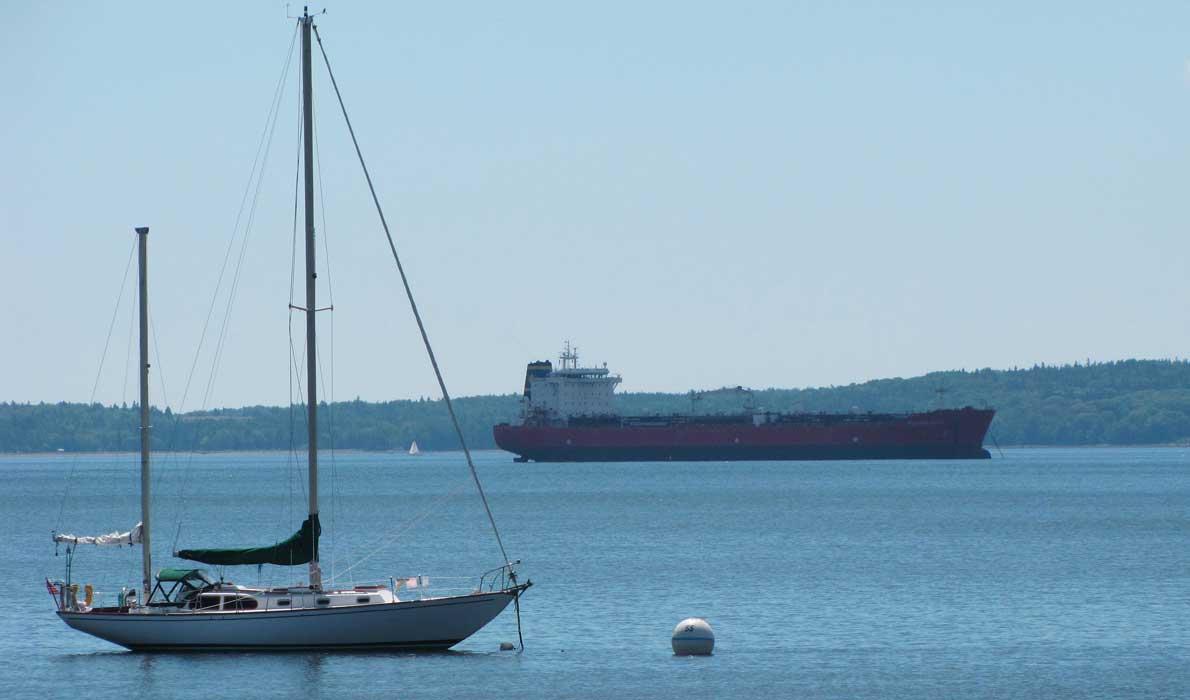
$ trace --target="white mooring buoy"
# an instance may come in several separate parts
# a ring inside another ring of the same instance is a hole
[[[712,628],[705,619],[694,617],[682,620],[674,629],[672,636],[672,646],[675,655],[683,656],[688,655],[711,655],[713,650],[715,638]]]

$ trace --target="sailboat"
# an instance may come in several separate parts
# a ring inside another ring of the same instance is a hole
[[[416,441],[412,441],[408,451],[408,455],[415,456],[420,455],[421,452]]]
[[[177,558],[208,565],[308,565],[308,584],[277,588],[249,587],[222,582],[200,568],[164,568],[155,572],[152,568],[147,280],[147,227],[137,228],[139,281],[140,454],[141,521],[127,531],[95,536],[54,534],[55,543],[66,546],[66,579],[46,582],[60,617],[68,626],[136,651],[299,649],[448,649],[485,626],[511,604],[516,604],[519,628],[519,597],[533,582],[518,582],[516,566],[506,555],[421,320],[373,189],[373,197],[449,412],[505,563],[478,576],[477,587],[469,594],[401,600],[395,579],[388,585],[366,585],[343,589],[323,586],[319,555],[318,418],[316,327],[311,36],[319,34],[308,11],[298,20],[301,39],[306,275],[306,344],[309,511],[298,531],[286,540],[265,547],[186,549],[174,553]],[[79,546],[138,546],[142,549],[142,579],[139,589],[124,590],[114,606],[95,606],[89,584],[81,597],[71,577],[72,556]],[[371,181],[356,142],[357,153],[371,189]],[[328,61],[328,74],[339,96]]]

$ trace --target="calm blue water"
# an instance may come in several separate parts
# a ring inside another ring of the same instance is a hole
[[[512,609],[449,654],[133,654],[68,629],[56,619],[41,580],[61,576],[65,557],[54,557],[50,530],[107,531],[135,523],[138,504],[135,456],[4,456],[0,514],[9,531],[0,541],[8,589],[0,594],[0,684],[7,697],[529,697],[786,697],[893,698],[1042,697],[1184,697],[1190,695],[1190,451],[1171,449],[1020,449],[988,462],[917,462],[516,465],[504,453],[479,453],[479,465],[509,552],[537,584],[524,598],[525,653],[497,652],[500,641],[517,639]],[[464,588],[501,560],[459,454],[339,454],[327,463],[323,488],[324,556],[344,583],[426,574],[435,589]],[[180,546],[267,544],[296,530],[304,511],[303,475],[284,453],[163,457],[156,482],[156,561],[165,566],[175,538]],[[76,559],[76,578],[105,590],[139,580],[139,550],[90,551]],[[675,622],[691,614],[708,618],[719,640],[711,658],[674,658],[668,639]],[[226,578],[244,583],[297,581],[302,571],[227,569]]]

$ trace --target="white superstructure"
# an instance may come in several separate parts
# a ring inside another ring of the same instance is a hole
[[[554,368],[550,362],[535,362],[530,364],[527,370],[523,404],[524,418],[541,420],[556,421],[578,416],[599,416],[614,415],[614,389],[621,381],[620,375],[612,375],[606,367],[578,367],[578,349],[567,342],[559,358],[559,367]]]

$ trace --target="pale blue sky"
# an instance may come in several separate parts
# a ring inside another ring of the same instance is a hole
[[[553,357],[565,338],[624,375],[623,390],[825,385],[944,369],[1186,355],[1190,202],[1190,3],[977,3],[333,3],[319,25],[454,394],[516,392],[527,360]],[[170,402],[176,409],[290,36],[284,3],[9,3],[4,4],[0,196],[5,342],[0,344],[1,400],[87,400],[135,225],[151,225],[151,297]],[[385,399],[438,395],[326,80],[318,67],[319,133],[335,300],[335,398]],[[285,403],[290,222],[298,108],[289,85],[210,405]],[[98,400],[132,399],[136,389],[124,380],[130,313],[116,329]],[[185,409],[198,408],[210,358],[204,357]]]

